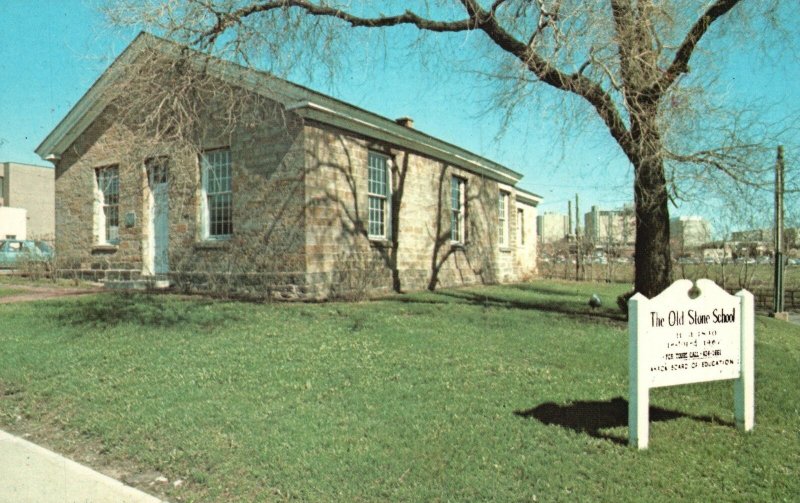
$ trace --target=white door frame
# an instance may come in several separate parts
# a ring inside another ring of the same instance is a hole
[[[147,217],[148,235],[145,257],[145,266],[149,275],[169,273],[168,251],[169,241],[169,191],[167,163],[165,158],[151,159],[147,164],[148,192],[148,213]]]

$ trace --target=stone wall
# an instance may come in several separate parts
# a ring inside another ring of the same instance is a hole
[[[298,118],[282,113],[274,102],[258,100],[261,110],[254,110],[254,120],[240,122],[227,132],[208,128],[201,146],[148,143],[121,123],[118,113],[109,107],[74,143],[58,163],[56,185],[58,266],[62,275],[95,280],[135,280],[147,272],[145,252],[149,243],[150,200],[145,163],[146,158],[165,156],[168,160],[169,196],[169,249],[170,279],[180,287],[187,289],[205,289],[282,296],[288,291],[305,296],[304,190],[302,126]],[[201,187],[199,155],[201,151],[227,147],[231,151],[234,235],[229,240],[203,241],[199,228]],[[96,168],[118,165],[120,177],[120,217],[119,244],[113,245],[99,244],[94,231],[95,211],[94,199]],[[213,124],[213,112],[208,121]]]
[[[171,224],[170,266],[178,283],[192,289],[199,287],[196,279],[202,277],[203,288],[214,290],[229,290],[254,295],[272,295],[274,291],[295,291],[295,286],[303,286],[305,269],[304,214],[304,175],[302,167],[302,129],[299,120],[288,115],[287,121],[261,120],[250,126],[237,127],[228,138],[205,142],[211,148],[227,147],[231,150],[233,206],[233,234],[229,240],[203,242],[198,227],[200,208],[200,189],[199,167],[195,166],[192,171],[195,175],[193,194],[187,200],[188,211]],[[181,233],[180,223],[189,231]],[[274,117],[284,117],[283,113],[276,113]]]
[[[150,198],[145,162],[149,157],[167,157],[169,184],[169,278],[178,289],[273,298],[315,298],[350,297],[391,291],[515,281],[530,273],[535,264],[534,207],[526,218],[530,238],[524,247],[517,245],[514,187],[502,187],[509,192],[509,241],[503,249],[498,248],[498,196],[501,186],[495,181],[428,157],[317,123],[304,121],[274,102],[254,97],[247,116],[229,128],[214,128],[216,111],[209,110],[200,145],[157,143],[133,131],[113,108],[106,109],[63,155],[56,169],[56,224],[58,265],[63,275],[98,280],[136,280],[148,273]],[[229,147],[232,162],[233,234],[230,239],[210,241],[201,237],[201,198],[200,151]],[[368,239],[367,164],[370,150],[388,156],[392,170],[392,230],[389,240]],[[120,177],[120,242],[112,246],[98,243],[94,232],[96,168],[118,165]],[[466,180],[466,239],[457,245],[450,241],[450,187],[452,175]]]
[[[336,294],[359,288],[373,291],[391,291],[397,282],[402,290],[410,290],[518,280],[521,270],[531,274],[535,267],[535,237],[521,251],[515,246],[517,234],[513,188],[507,188],[511,193],[510,243],[501,252],[497,245],[499,185],[494,181],[424,156],[319,124],[308,123],[305,130],[306,150],[308,272],[319,278],[316,282],[330,282],[329,292]],[[370,150],[388,156],[392,167],[392,208],[394,213],[391,238],[384,241],[368,239],[366,230],[368,219],[367,164]],[[450,241],[450,186],[452,175],[466,180],[466,240],[462,245]],[[528,219],[528,234],[535,236],[535,207]]]
[[[137,191],[128,190],[136,179],[130,172],[134,170],[119,155],[117,145],[130,139],[124,130],[114,123],[114,113],[106,110],[73,144],[62,156],[56,167],[55,212],[57,267],[65,276],[74,276],[86,279],[104,279],[109,271],[126,271],[129,278],[132,270],[141,270],[140,238],[132,229],[120,228],[120,244],[117,248],[100,246],[95,236],[94,221],[95,169],[118,164],[120,172],[120,207],[122,212],[134,209],[137,205]]]

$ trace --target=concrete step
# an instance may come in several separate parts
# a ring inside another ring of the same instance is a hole
[[[134,280],[108,280],[103,282],[104,288],[112,290],[135,290],[139,291],[152,290],[161,290],[168,289],[171,285],[170,281],[166,279],[144,278]]]

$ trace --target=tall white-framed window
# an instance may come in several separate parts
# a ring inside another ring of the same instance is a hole
[[[499,193],[498,202],[498,241],[500,246],[505,247],[509,246],[509,221],[508,217],[509,201],[509,193],[501,190]]]
[[[95,169],[95,232],[98,244],[119,244],[119,171],[118,166],[114,165]]]
[[[521,208],[517,208],[517,241],[519,246],[525,246],[525,223],[524,210]]]
[[[231,156],[229,148],[206,151],[201,154],[201,170],[202,186],[201,209],[201,227],[203,239],[216,240],[229,238],[233,233],[233,225],[232,214],[233,206]]]
[[[390,235],[390,202],[391,188],[388,157],[374,152],[368,152],[368,237],[374,239],[387,239]]]
[[[451,176],[451,242],[462,244],[465,242],[466,217],[466,180],[456,176]]]

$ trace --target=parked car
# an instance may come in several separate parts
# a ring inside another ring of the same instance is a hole
[[[7,240],[0,240],[0,268],[16,268],[27,262],[45,262],[50,261],[53,257],[53,249],[46,243],[41,241],[27,240],[17,240],[9,239]]]

